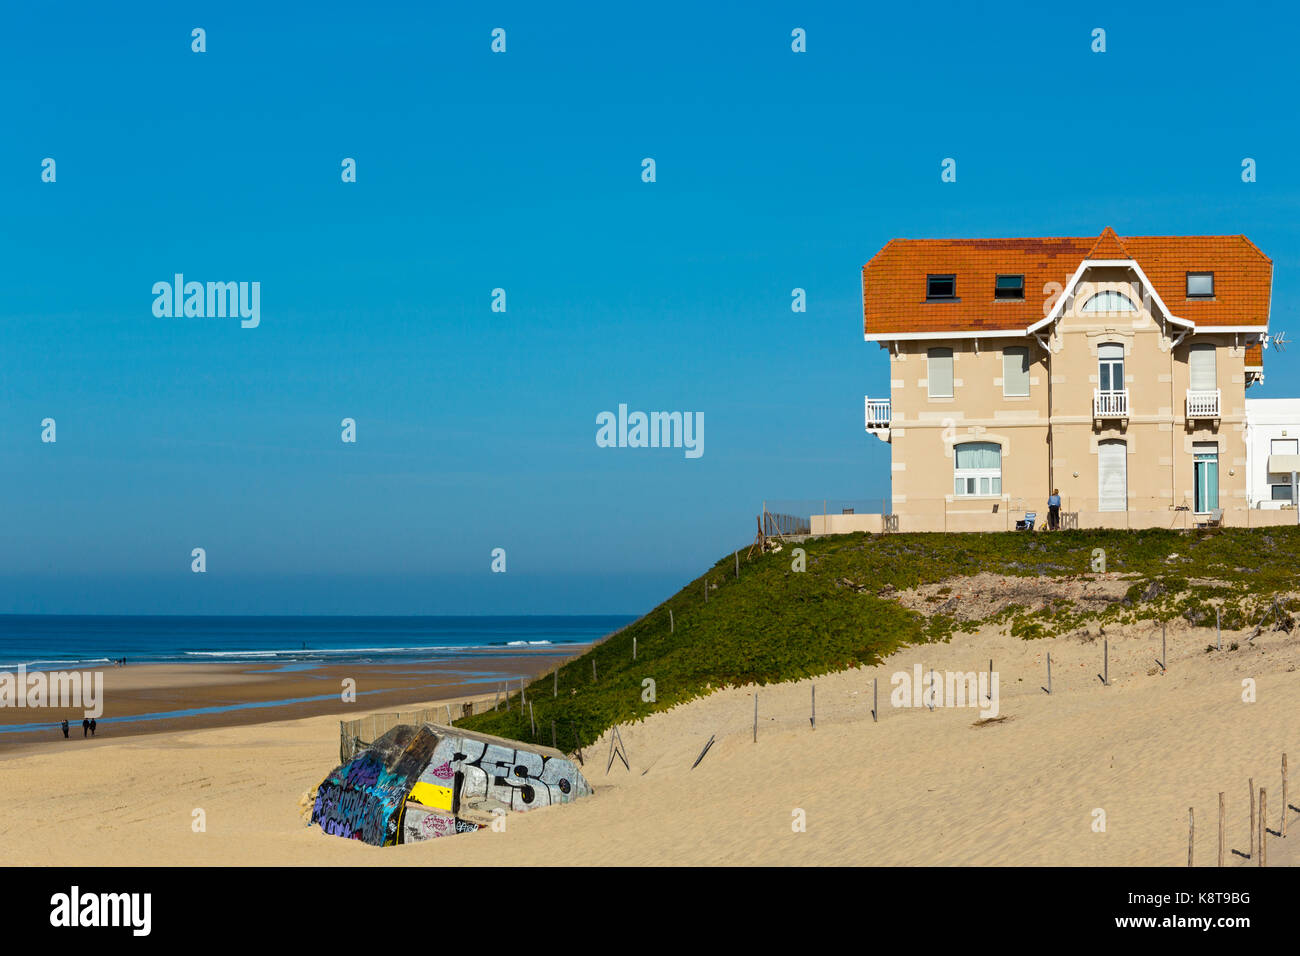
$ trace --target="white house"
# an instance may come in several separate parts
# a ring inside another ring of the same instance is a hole
[[[1294,508],[1298,498],[1296,482],[1300,467],[1300,399],[1245,399],[1247,459],[1247,497],[1250,509],[1268,509]]]

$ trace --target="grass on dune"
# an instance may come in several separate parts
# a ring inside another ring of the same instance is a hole
[[[1012,634],[1030,638],[1065,632],[1094,620],[1168,619],[1179,614],[1195,624],[1214,623],[1214,607],[1222,608],[1224,628],[1243,628],[1259,619],[1277,595],[1295,587],[1294,560],[1300,552],[1300,527],[1274,527],[1197,533],[1157,530],[1129,531],[1097,530],[1050,533],[846,535],[785,544],[781,551],[741,556],[738,579],[731,553],[652,611],[558,669],[558,687],[551,671],[525,686],[532,717],[515,690],[506,707],[457,721],[461,727],[550,745],[554,720],[561,749],[588,745],[614,724],[632,722],[726,686],[795,680],[876,662],[902,645],[949,638],[958,624],[947,617],[923,615],[877,593],[887,585],[901,590],[984,572],[1043,579],[1050,594],[1050,579],[1091,575],[1095,549],[1105,550],[1106,569],[1133,579],[1124,600],[1103,608],[1082,609],[1049,600],[1040,608],[1007,606],[988,619],[1006,624]],[[806,552],[806,571],[792,570],[796,546]]]

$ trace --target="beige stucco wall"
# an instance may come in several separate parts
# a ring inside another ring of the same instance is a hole
[[[810,516],[810,533],[814,535],[837,534],[860,532],[879,534],[883,531],[881,514],[830,514],[826,515],[816,514]]]
[[[1097,269],[1084,276],[1082,289],[1042,341],[1031,337],[904,341],[890,355],[892,418],[891,425],[893,510],[900,515],[945,514],[951,531],[955,513],[967,514],[956,523],[1000,524],[1030,509],[1044,519],[1053,482],[1062,495],[1064,511],[1092,512],[1098,513],[1098,442],[1114,438],[1126,443],[1129,511],[1148,513],[1142,524],[1184,525],[1178,506],[1194,507],[1193,443],[1214,442],[1219,453],[1219,506],[1225,510],[1225,523],[1234,523],[1227,512],[1246,509],[1245,352],[1250,336],[1228,333],[1187,335],[1172,349],[1183,328],[1167,322],[1125,269]],[[953,496],[953,444],[971,440],[996,442],[1001,446],[1002,494],[999,498]],[[1216,345],[1216,377],[1222,395],[1220,420],[1186,420],[1185,401],[1190,375],[1188,355],[1193,342]],[[1128,421],[1093,419],[1093,395],[1098,386],[1098,345],[1119,342],[1125,348],[1125,385],[1129,391]],[[1030,363],[1029,397],[1003,395],[1003,348],[1027,345]],[[953,348],[953,398],[929,398],[927,350],[938,346]],[[1081,314],[1081,306],[1093,293],[1108,289],[1122,292],[1139,306],[1137,313]],[[1125,522],[1123,512],[1116,517],[1099,514],[1095,523]],[[1051,455],[1049,451],[1048,375],[1051,379]]]

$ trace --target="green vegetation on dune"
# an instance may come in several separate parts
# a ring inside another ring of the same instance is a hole
[[[725,686],[795,680],[878,661],[901,645],[948,638],[955,631],[990,622],[1005,624],[1011,633],[1028,638],[1064,633],[1093,621],[1127,622],[1181,616],[1196,626],[1213,626],[1216,606],[1222,608],[1224,628],[1244,628],[1259,620],[1277,596],[1296,587],[1295,556],[1300,553],[1300,528],[1229,529],[1203,534],[1169,531],[1085,531],[1052,533],[851,535],[812,539],[748,558],[742,549],[738,580],[731,554],[655,609],[558,670],[558,695],[550,672],[525,688],[537,734],[516,689],[506,707],[457,721],[460,726],[507,737],[550,744],[553,720],[561,749],[587,745],[613,724],[635,721]],[[1008,602],[982,620],[909,610],[890,596],[893,591],[932,585],[985,572],[1010,578],[1042,578],[1048,597],[1033,607]],[[1095,549],[1105,551],[1106,571],[1133,580],[1122,599],[1087,608],[1051,596],[1052,581],[1091,578]],[[806,551],[806,571],[792,571],[795,546]],[[655,701],[643,700],[645,679],[654,680]]]

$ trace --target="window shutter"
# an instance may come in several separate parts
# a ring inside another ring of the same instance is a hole
[[[1028,349],[1023,347],[1006,348],[1003,353],[1004,363],[1004,394],[1008,396],[1027,396],[1029,392],[1029,372]]]
[[[1192,345],[1189,353],[1190,381],[1189,388],[1194,391],[1214,391],[1217,387],[1215,346],[1207,344]]]
[[[928,351],[928,368],[927,372],[929,397],[952,397],[954,376],[953,371],[953,353],[951,348],[933,348]]]
[[[1127,507],[1127,485],[1126,470],[1127,448],[1125,443],[1117,441],[1104,441],[1098,444],[1098,467],[1099,511],[1124,511]]]

